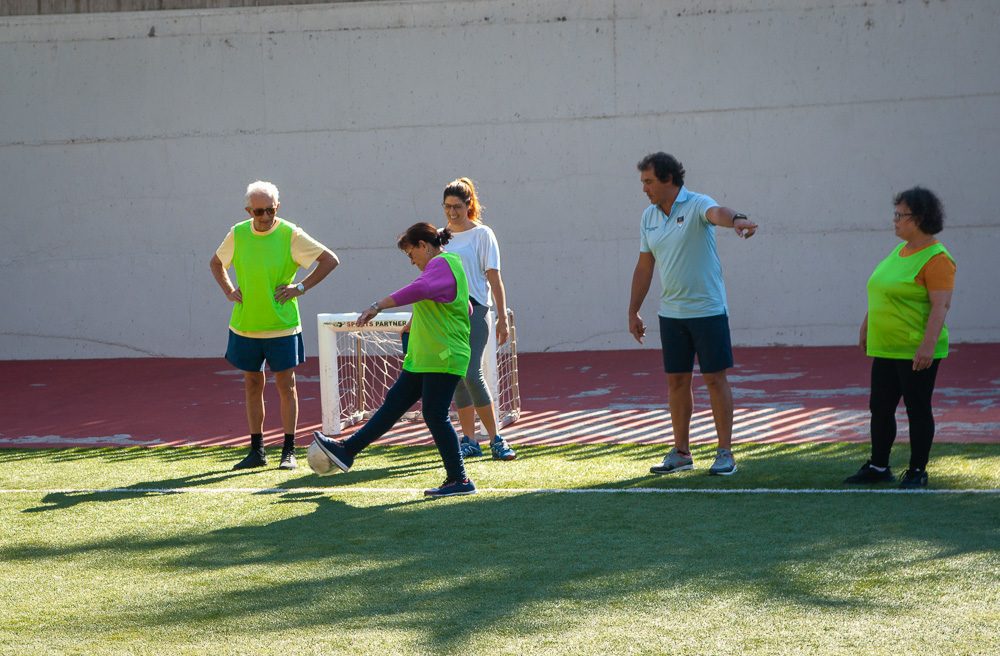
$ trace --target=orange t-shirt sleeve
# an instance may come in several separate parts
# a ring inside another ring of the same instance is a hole
[[[915,280],[916,283],[926,287],[930,291],[950,291],[954,289],[955,276],[957,268],[954,262],[943,252],[931,258],[924,266],[918,274]]]

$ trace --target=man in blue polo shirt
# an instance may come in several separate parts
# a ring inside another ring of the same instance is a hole
[[[739,237],[748,238],[755,234],[757,226],[744,215],[718,205],[711,197],[689,191],[684,187],[684,166],[671,155],[660,152],[644,157],[637,166],[644,191],[651,203],[642,215],[639,257],[633,275],[628,313],[629,331],[639,343],[643,342],[646,327],[638,312],[649,289],[654,269],[658,270],[662,288],[659,317],[663,361],[668,383],[668,399],[675,444],[661,464],[651,467],[651,473],[665,474],[694,469],[689,444],[690,422],[693,410],[692,379],[695,355],[708,389],[718,438],[717,456],[708,473],[716,475],[735,474],[736,465],[731,449],[733,417],[733,400],[726,373],[733,363],[726,297],[720,262],[716,247],[715,226],[733,227]]]

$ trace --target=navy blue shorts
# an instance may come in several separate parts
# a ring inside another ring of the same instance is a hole
[[[282,337],[270,338],[249,338],[230,331],[228,345],[225,357],[228,362],[238,369],[249,372],[263,372],[265,360],[273,373],[290,369],[305,361],[304,344],[301,333]]]
[[[715,373],[733,367],[733,359],[730,332],[727,314],[689,319],[675,319],[659,316],[660,333],[664,366],[666,373],[692,373],[696,354],[701,373]]]

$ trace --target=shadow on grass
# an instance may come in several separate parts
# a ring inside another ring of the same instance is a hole
[[[246,451],[246,447],[176,447],[153,446],[149,447],[105,447],[83,448],[38,448],[26,449],[22,448],[10,449],[0,448],[0,463],[9,462],[26,462],[37,461],[46,463],[82,461],[125,462],[139,460],[162,462],[175,462],[206,458],[217,463],[236,462]]]
[[[50,492],[42,497],[42,505],[25,509],[25,514],[67,509],[85,503],[107,503],[143,497],[151,497],[182,493],[189,489],[203,489],[216,484],[237,482],[242,477],[251,476],[263,472],[263,468],[234,471],[228,466],[223,469],[180,476],[150,480],[114,487],[115,492]],[[440,469],[440,460],[434,451],[427,449],[391,449],[385,454],[392,463],[388,466],[367,468],[353,471],[350,477],[336,476],[323,478],[307,473],[297,479],[279,484],[278,488],[301,487],[315,487],[319,490],[341,487],[357,486],[370,482],[418,474],[428,470]],[[231,462],[234,448],[214,448],[221,452],[218,457],[213,457],[210,462],[221,460],[226,463]],[[140,452],[148,458],[160,456],[159,450]],[[381,448],[373,448],[373,452],[381,451]],[[132,454],[132,458],[138,458],[139,454]],[[190,447],[194,449],[205,450],[199,447]]]
[[[42,505],[25,509],[23,513],[36,513],[57,510],[65,510],[84,503],[119,501],[144,497],[161,496],[180,493],[184,488],[196,488],[253,474],[252,470],[244,470],[238,471],[226,470],[224,471],[208,472],[144,482],[116,488],[114,493],[100,492],[50,492],[42,497]],[[174,488],[178,491],[162,491]]]
[[[258,629],[343,631],[374,626],[419,636],[429,652],[458,651],[483,625],[524,635],[559,633],[607,608],[676,609],[696,599],[733,599],[739,603],[789,603],[810,608],[884,612],[888,586],[931,586],[954,576],[954,567],[932,568],[934,561],[995,552],[1000,513],[993,497],[894,497],[737,495],[630,496],[530,494],[430,501],[404,494],[383,505],[361,495],[329,497],[329,490],[440,469],[436,451],[426,448],[382,448],[382,466],[361,467],[344,476],[321,479],[307,474],[278,484],[277,488],[317,487],[315,491],[226,499],[233,512],[197,520],[204,531],[165,523],[152,535],[122,540],[112,525],[73,543],[8,542],[5,559],[43,563],[53,558],[116,564],[116,573],[193,572],[203,582],[185,593],[185,603],[168,603],[153,594],[113,613],[141,627],[191,626],[214,630],[229,623],[253,622]],[[606,483],[601,487],[831,487],[868,448],[858,444],[758,445],[740,447],[740,476],[720,479],[698,471],[676,477],[643,475]],[[255,473],[225,469],[136,483],[115,494],[50,494],[26,513],[73,509],[84,503],[104,504],[148,496],[148,513],[205,512],[197,497],[148,492],[149,488],[205,488]],[[585,446],[524,448],[524,460],[577,463],[609,455],[631,462],[643,461],[663,447]],[[941,445],[938,456],[979,458],[997,454],[995,446]],[[235,449],[216,449],[209,461],[229,460]],[[711,447],[697,448],[698,462],[711,458]],[[140,450],[147,459],[168,456],[160,450]],[[245,576],[260,569],[276,572],[271,577]],[[126,514],[143,513],[146,506],[129,505]]]
[[[360,627],[415,633],[433,654],[461,650],[472,634],[481,630],[546,635],[568,631],[567,621],[585,624],[592,613],[639,604],[647,611],[685,606],[691,599],[739,598],[740,603],[790,603],[818,609],[876,610],[885,600],[856,585],[899,570],[905,573],[890,586],[933,586],[936,578],[953,578],[949,567],[929,572],[917,566],[932,553],[934,559],[993,553],[1000,516],[994,500],[970,497],[781,497],[700,495],[679,497],[534,494],[428,501],[413,497],[374,506],[364,497],[331,498],[320,490],[232,500],[233,513],[210,520],[233,525],[198,533],[188,524],[152,537],[123,540],[118,535],[71,544],[19,543],[3,553],[12,562],[74,557],[102,568],[112,558],[118,568],[197,576],[202,582],[180,596],[149,595],[113,612],[138,626],[214,630],[228,623],[250,621],[257,631],[293,629],[349,632]],[[258,519],[279,510],[287,516],[272,522]],[[152,505],[148,513],[177,511]],[[183,477],[179,484],[196,484],[196,477]],[[132,503],[127,513],[144,512]]]
[[[648,467],[660,463],[668,448],[661,445],[572,445],[553,447],[526,446],[519,449],[519,459],[549,457],[572,463],[583,463],[613,456],[635,465],[633,476],[593,483],[592,487],[608,489],[643,487],[670,489],[675,488],[720,489],[752,488],[795,489],[810,488],[859,489],[843,483],[844,478],[854,473],[869,457],[869,445],[860,443],[825,442],[790,445],[783,443],[743,443],[734,448],[738,467],[737,476],[708,476],[708,470],[716,455],[715,444],[702,444],[691,447],[696,469],[669,475],[652,475]],[[996,476],[989,476],[981,461],[1000,459],[998,445],[976,444],[935,444],[928,470],[931,475],[930,488],[997,487]],[[908,445],[903,444],[894,449],[890,464],[897,473],[906,469],[909,455]],[[954,461],[976,462],[979,472],[978,479],[970,484],[969,476],[954,472]],[[936,460],[949,460],[947,467],[936,468]]]

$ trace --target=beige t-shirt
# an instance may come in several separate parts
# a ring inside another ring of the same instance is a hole
[[[291,237],[290,247],[292,259],[303,269],[309,269],[322,252],[326,250],[325,246],[314,239],[298,226]],[[216,255],[226,270],[231,266],[235,249],[234,226],[230,230],[221,244],[216,251]],[[246,337],[262,339],[287,336],[301,333],[301,325],[293,328],[273,331],[250,332],[240,331],[230,326],[230,330],[239,335]],[[260,232],[251,227],[255,234],[265,235],[270,234],[277,228],[280,218],[276,217],[274,223],[268,231]]]

